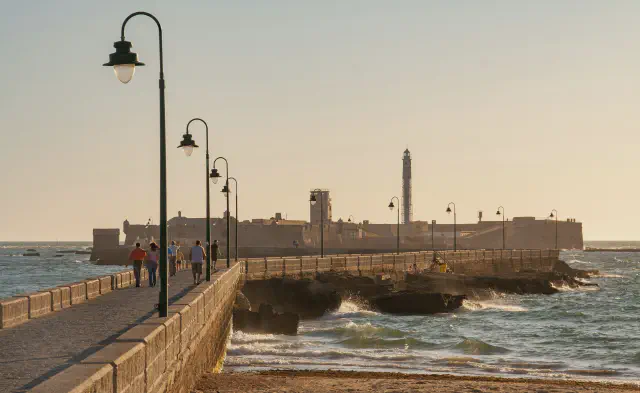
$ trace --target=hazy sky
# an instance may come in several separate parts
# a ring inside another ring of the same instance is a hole
[[[163,25],[167,91],[168,195],[169,215],[204,216],[204,148],[187,159],[177,147],[189,119],[200,116],[209,122],[212,157],[227,156],[232,174],[239,179],[240,218],[269,217],[279,211],[294,219],[308,219],[308,189],[319,187],[331,189],[335,219],[352,215],[359,221],[394,222],[396,217],[386,207],[392,195],[401,196],[402,151],[408,146],[413,156],[414,220],[452,221],[445,211],[448,202],[456,201],[459,222],[473,222],[479,209],[491,220],[498,205],[504,205],[507,217],[526,215],[544,217],[555,207],[563,220],[571,216],[584,223],[585,239],[639,239],[640,208],[637,203],[640,136],[640,23],[640,2],[631,0],[449,1],[405,0],[241,1],[66,1],[2,1],[0,17],[0,169],[0,240],[90,240],[93,227],[121,227],[125,218],[136,224],[159,218],[158,57],[156,27],[150,19],[138,16],[127,25],[126,37],[147,66],[138,69],[131,83],[122,86],[110,68],[102,67],[119,36],[122,19],[138,9],[154,13]],[[212,189],[212,213],[221,216],[225,201],[216,184]],[[203,126],[193,123],[194,140],[204,147]]]

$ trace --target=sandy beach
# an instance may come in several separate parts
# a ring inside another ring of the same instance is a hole
[[[416,375],[393,373],[328,371],[268,371],[266,372],[233,372],[216,374],[208,373],[198,383],[194,391],[199,393],[254,392],[313,392],[317,393],[334,392],[392,392],[397,393],[416,392],[455,393],[463,392],[476,393],[490,392],[577,393],[640,392],[640,385],[623,384],[619,385],[590,382],[559,380],[512,379],[485,377],[473,377],[446,375]]]

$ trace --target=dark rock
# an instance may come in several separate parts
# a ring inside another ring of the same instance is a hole
[[[379,310],[386,313],[397,314],[415,314],[420,315],[442,313],[453,311],[461,306],[463,301],[467,297],[464,295],[455,295],[417,291],[400,291],[374,297],[370,300],[371,304]]]
[[[393,290],[393,282],[390,280],[376,282],[375,278],[363,276],[356,276],[345,273],[339,273],[332,272],[328,273],[318,273],[315,279],[323,283],[331,284],[343,297],[354,296],[365,298],[387,294]]]
[[[580,278],[585,279],[591,277],[592,275],[596,275],[600,272],[597,270],[585,270],[575,269],[571,267],[564,261],[559,260],[555,262],[553,267],[553,271],[558,273],[565,274],[573,278]]]
[[[272,278],[268,280],[247,281],[244,286],[243,292],[249,300],[254,310],[258,308],[261,303],[271,304],[276,311],[280,313],[288,312],[296,314],[303,318],[316,318],[322,316],[325,312],[337,309],[341,303],[341,296],[331,284],[308,279],[297,280],[293,279]]]
[[[279,334],[292,335],[296,335],[299,323],[299,319],[298,315],[291,313],[286,313],[280,314],[274,313],[272,306],[267,304],[260,304],[258,312],[254,312],[237,308],[233,310],[233,323],[234,329],[251,333]]]

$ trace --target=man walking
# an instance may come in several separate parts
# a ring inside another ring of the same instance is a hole
[[[211,250],[212,266],[214,272],[215,272],[215,268],[218,257],[219,255],[220,257],[220,252],[218,242],[219,241],[215,240],[211,246]]]
[[[140,287],[141,269],[147,253],[141,247],[140,243],[136,243],[136,248],[130,253],[129,260],[133,261],[134,273],[136,283],[136,287]]]
[[[206,255],[205,249],[201,245],[200,241],[197,239],[195,245],[191,249],[191,254],[192,272],[194,281],[194,285],[200,284],[200,280],[202,273],[202,267],[204,259]]]

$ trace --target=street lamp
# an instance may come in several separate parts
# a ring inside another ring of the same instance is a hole
[[[400,218],[399,199],[396,196],[392,197],[389,205],[388,206],[392,212],[395,206],[392,199],[396,199],[398,204],[398,208],[397,229],[397,254],[400,254]]]
[[[229,180],[233,180],[235,183],[235,222],[235,259],[237,262],[238,258],[238,220],[239,222],[238,213],[238,185],[237,181],[238,180],[233,177],[229,177]]]
[[[154,20],[158,28],[160,68],[159,77],[160,101],[160,246],[160,258],[159,262],[160,288],[158,307],[160,317],[166,317],[168,313],[168,302],[167,251],[167,227],[166,160],[165,113],[165,85],[163,69],[163,58],[162,29],[158,19],[148,12],[135,12],[128,16],[124,21],[121,27],[121,40],[114,43],[115,52],[109,55],[109,62],[102,65],[113,67],[116,77],[123,83],[128,83],[134,75],[136,66],[144,66],[144,63],[139,62],[137,54],[131,51],[132,43],[125,40],[125,26],[130,19],[138,15],[144,15]]]
[[[317,201],[316,196],[316,192],[320,193],[321,202],[320,200],[320,206],[321,212],[320,210],[321,222],[321,257],[324,258],[324,204],[323,191],[319,189],[316,189],[312,191],[310,198],[310,203],[313,207],[315,205]]]
[[[552,211],[549,217],[552,218],[556,217],[555,218],[555,248],[557,251],[558,247],[558,213],[556,209],[552,209]],[[555,216],[554,214],[555,211]]]
[[[351,215],[349,215],[348,222],[351,223],[352,221],[353,216]],[[353,222],[355,222],[355,217],[354,220]]]
[[[203,120],[199,118],[194,118],[187,123],[186,130],[186,134],[183,135],[183,139],[178,147],[179,148],[183,148],[186,156],[191,156],[194,149],[199,147],[193,140],[191,135],[189,133],[189,127],[192,122],[199,121],[205,125],[206,143],[206,170],[205,174],[206,190],[206,238],[205,243],[207,250],[205,279],[210,282],[211,278],[211,262],[210,243],[211,239],[210,204],[210,195],[209,172],[209,139],[208,124]]]
[[[217,157],[214,161],[213,168],[211,172],[210,177],[215,185],[221,176],[216,168],[216,164],[217,160],[221,159],[225,161],[226,169],[226,182],[221,192],[226,194],[226,199],[226,246],[227,250],[226,261],[227,268],[230,268],[230,222],[229,199],[229,179],[228,162],[226,158],[222,157]]]
[[[450,202],[447,207],[446,212],[450,214],[452,212],[451,207],[452,204],[453,206],[454,226],[453,225],[454,241],[454,251],[457,251],[457,240],[456,221],[456,206],[454,202]]]
[[[505,247],[505,219],[504,208],[503,206],[499,206],[497,210],[496,215],[502,215],[502,248],[504,251]],[[502,210],[502,211],[500,210],[501,208]]]

